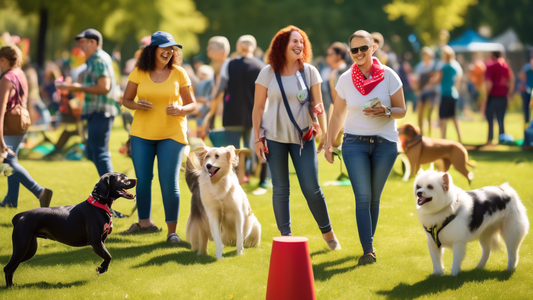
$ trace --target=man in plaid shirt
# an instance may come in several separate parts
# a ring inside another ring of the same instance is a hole
[[[102,37],[101,33],[94,29],[87,29],[77,36],[76,39],[80,47],[85,53],[88,58],[86,62],[87,67],[85,72],[81,75],[82,79],[82,83],[56,83],[57,88],[77,92],[85,92],[85,99],[83,107],[83,115],[87,120],[88,132],[88,136],[86,148],[86,155],[95,165],[100,176],[113,171],[110,155],[108,148],[114,117],[118,114],[117,95],[117,89],[119,88],[116,83],[111,57],[106,52],[102,50]]]

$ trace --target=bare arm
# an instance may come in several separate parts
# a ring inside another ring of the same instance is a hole
[[[103,77],[98,78],[96,85],[83,85],[77,82],[71,83],[62,82],[60,83],[56,83],[56,87],[62,90],[66,90],[74,92],[84,92],[92,94],[106,94],[110,92],[111,86],[111,81],[109,77]]]
[[[317,115],[318,123],[319,121],[320,129],[321,133],[319,134],[320,140],[319,144],[317,149],[318,153],[321,152],[324,147],[326,141],[328,136],[327,131],[327,122],[325,112]],[[311,87],[311,105],[314,107],[319,104],[323,103],[321,91],[321,84],[317,83]]]
[[[325,158],[329,163],[333,163],[333,145],[334,141],[343,125],[347,114],[347,108],[346,101],[337,95],[332,115],[330,119],[329,125],[328,136],[329,138],[326,143],[325,149]]]
[[[222,103],[224,93],[220,92],[217,96],[217,97],[213,99],[210,103],[209,111],[208,112],[204,118],[203,122],[200,128],[199,129],[200,132],[206,132],[208,125],[213,117],[216,115],[217,110],[220,103]]]
[[[166,111],[167,115],[172,116],[185,116],[193,112],[196,108],[196,101],[192,92],[191,91],[191,86],[185,86],[180,88],[180,96],[184,104],[182,105],[175,106],[171,104],[167,106]]]
[[[508,101],[510,102],[514,93],[515,87],[515,77],[514,73],[510,67],[509,66],[509,70],[510,76],[508,86],[509,87],[508,92]]]
[[[7,105],[12,89],[14,88],[13,83],[4,77],[0,81],[0,157],[6,158],[8,153],[14,155],[13,151],[5,145],[4,136],[4,130],[3,126],[4,122],[4,118],[6,111]]]
[[[263,113],[265,108],[267,97],[267,88],[261,85],[256,83],[255,85],[254,106],[252,114],[253,130],[254,138],[255,142],[254,149],[257,156],[265,161],[266,159],[264,154],[266,149],[262,142],[258,142],[260,135],[260,131],[262,120]]]
[[[390,95],[391,101],[391,105],[390,109],[391,113],[390,118],[396,119],[400,119],[406,116],[406,108],[404,96],[403,87],[402,87],[391,96]],[[367,115],[381,116],[385,116],[386,108],[382,106],[375,108],[367,108],[363,110],[364,114]]]
[[[148,110],[153,108],[153,104],[145,99],[139,99],[138,102],[135,102],[134,99],[137,94],[137,92],[138,84],[128,81],[128,83],[125,91],[123,97],[123,105],[128,108],[134,110],[140,109],[141,110]]]

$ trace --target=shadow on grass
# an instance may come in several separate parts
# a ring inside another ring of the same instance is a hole
[[[512,276],[512,272],[506,271],[491,271],[474,269],[469,271],[463,271],[457,276],[446,275],[442,276],[430,275],[426,279],[411,285],[404,283],[399,284],[391,290],[379,291],[376,293],[379,295],[385,296],[389,299],[412,299],[438,293],[444,292],[448,290],[457,290],[462,287],[465,283],[476,282],[483,282],[487,280],[507,281]]]
[[[3,228],[8,228],[13,229],[13,227],[12,223],[0,223],[0,227]]]
[[[163,255],[154,257],[143,263],[133,266],[133,268],[140,268],[149,266],[156,265],[160,266],[167,263],[177,263],[183,265],[208,264],[213,263],[217,261],[217,259],[211,256],[206,255],[198,256],[196,255],[196,251],[180,251],[180,252],[168,254]]]
[[[518,150],[520,151],[504,151],[506,152],[498,151],[469,151],[469,155],[470,159],[477,161],[502,162],[511,162],[516,164],[524,162],[529,162],[533,161],[533,151],[524,151]]]
[[[89,261],[95,261],[101,262],[102,258],[95,254],[91,246],[87,246],[83,247],[70,247],[65,251],[48,253],[44,254],[39,254],[39,247],[35,256],[26,262],[25,261],[22,265],[26,264],[34,266],[52,266],[66,264],[77,264]],[[186,242],[183,242],[177,245],[170,244],[166,242],[161,242],[152,244],[135,246],[131,246],[120,248],[109,248],[109,244],[106,242],[108,250],[112,257],[111,266],[113,261],[129,259],[145,253],[149,253],[159,249],[176,248],[183,248],[190,249],[190,244]],[[0,256],[0,262],[4,262],[7,264],[12,255],[6,256]]]
[[[331,278],[335,275],[340,274],[351,271],[358,267],[357,260],[354,256],[350,256],[333,261],[328,261],[316,264],[312,264],[314,277],[316,281],[325,281]],[[310,254],[311,257],[331,252],[330,250],[321,250]],[[337,266],[342,265],[350,261],[354,262],[354,265],[341,267]]]
[[[41,282],[33,283],[29,283],[21,285],[14,284],[14,288],[17,289],[35,288],[42,289],[61,289],[66,288],[77,287],[82,286],[88,283],[87,281],[76,281],[68,283],[61,283],[61,282],[54,284],[42,281]]]

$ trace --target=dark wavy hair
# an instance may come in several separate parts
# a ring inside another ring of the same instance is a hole
[[[159,46],[155,45],[153,46],[146,46],[142,51],[136,64],[137,68],[142,71],[153,71],[155,68],[155,59],[156,51]],[[182,62],[182,57],[180,49],[177,47],[173,47],[174,51],[172,56],[167,65],[168,68],[172,68],[176,66],[181,66]]]
[[[293,31],[297,31],[302,37],[304,42],[302,53],[303,51],[302,57],[299,61],[301,70],[303,67],[303,63],[310,63],[312,59],[312,47],[308,37],[306,33],[302,30],[294,26],[290,25],[278,31],[272,40],[270,46],[268,50],[268,57],[267,61],[271,66],[275,73],[281,72],[286,61],[286,51],[289,43],[290,37]]]

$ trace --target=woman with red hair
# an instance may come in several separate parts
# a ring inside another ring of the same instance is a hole
[[[323,135],[317,149],[321,152],[327,137],[327,125],[323,109],[320,85],[322,80],[318,71],[314,66],[308,64],[312,57],[311,45],[305,32],[295,26],[288,26],[277,33],[272,40],[268,53],[268,64],[260,73],[256,81],[253,115],[253,130],[255,141],[255,152],[259,157],[267,160],[272,175],[273,193],[273,205],[277,226],[283,236],[291,235],[291,223],[289,207],[290,185],[288,156],[290,155],[304,196],[328,246],[333,250],[341,248],[332,229],[325,199],[318,182],[318,164],[316,143],[311,133],[319,126],[312,121],[317,118]]]

